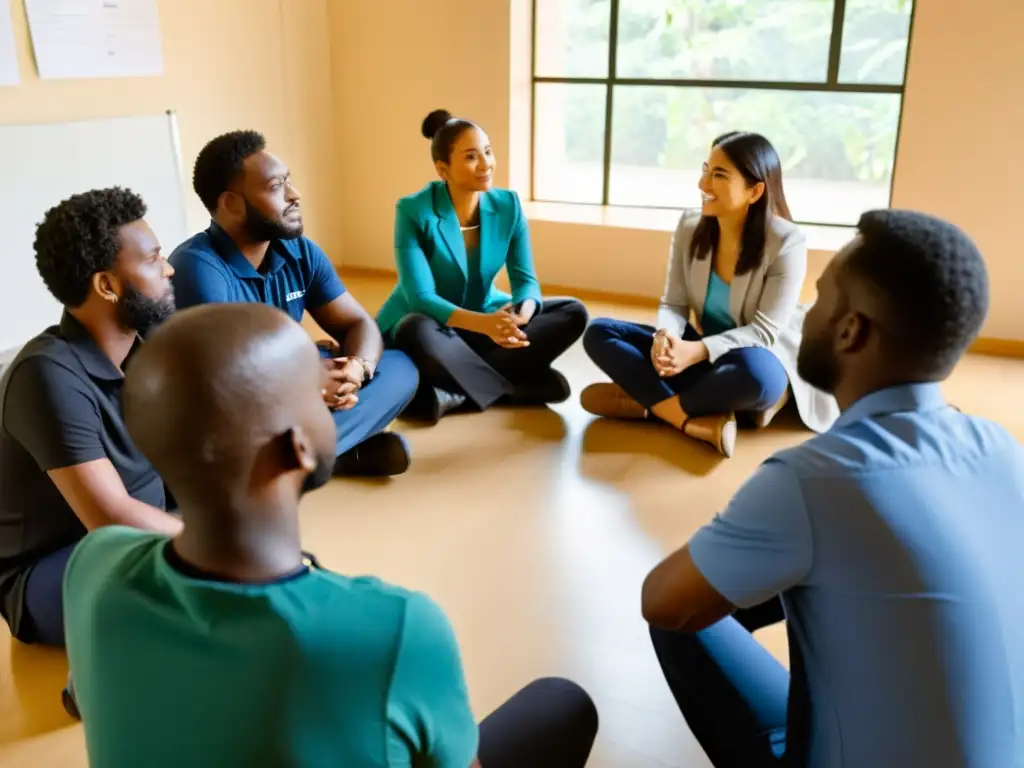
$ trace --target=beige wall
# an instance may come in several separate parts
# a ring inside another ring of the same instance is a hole
[[[984,336],[1024,340],[1024,305],[1018,295],[1024,283],[1024,258],[1021,254],[1021,220],[1024,210],[1024,155],[1017,146],[1024,124],[1024,55],[1019,34],[1024,25],[1024,3],[1007,0],[918,0],[913,36],[892,206],[924,210],[952,220],[973,236],[987,259],[991,283],[991,308]]]
[[[178,111],[186,172],[204,142],[219,132],[240,127],[258,128],[291,166],[304,195],[308,230],[342,266],[392,267],[393,202],[434,178],[426,141],[419,136],[419,122],[430,109],[444,107],[479,121],[488,131],[501,161],[496,181],[524,191],[527,185],[529,76],[529,0],[433,0],[392,0],[385,16],[371,3],[342,0],[159,0],[167,75],[161,78],[90,81],[39,81],[35,76],[22,2],[13,3],[23,85],[0,89],[0,122],[31,122],[156,113],[169,108]],[[956,221],[977,239],[987,257],[992,277],[992,309],[985,335],[1024,340],[1024,305],[1011,293],[1024,278],[1024,260],[1017,255],[1016,220],[1024,195],[1016,180],[1024,176],[1024,156],[1001,149],[1024,122],[1024,60],[1014,35],[1024,24],[1024,4],[995,0],[918,2],[900,147],[897,158],[894,205],[930,211]],[[660,291],[669,234],[662,230],[534,220],[532,228],[538,269],[544,282],[651,296]],[[188,195],[190,225],[204,227],[206,215],[192,194]]]
[[[523,131],[529,127],[520,110],[529,62],[518,49],[528,44],[529,0],[489,0],[473,3],[462,0],[393,0],[395,22],[372,10],[369,3],[336,2],[330,5],[337,133],[345,152],[340,171],[345,265],[391,268],[391,219],[394,199],[417,189],[433,177],[425,141],[418,138],[418,120],[430,109],[441,105],[481,122],[493,137],[500,160],[511,156],[518,167],[499,179],[523,190]],[[956,221],[977,239],[987,258],[992,276],[992,311],[984,333],[988,336],[1024,339],[1024,305],[1010,293],[1024,278],[1024,258],[1020,258],[1014,228],[1018,209],[1024,209],[1024,192],[1016,180],[1024,177],[1024,155],[999,149],[1024,126],[1024,57],[1015,36],[1024,25],[1024,4],[1000,0],[918,0],[901,141],[897,160],[894,205],[933,212]],[[652,296],[661,290],[668,232],[535,220],[531,226],[540,277],[547,283]],[[808,271],[813,275],[824,261],[817,252]]]
[[[0,87],[0,123],[54,122],[103,117],[157,114],[171,108],[178,113],[186,186],[189,190],[193,160],[205,142],[219,133],[238,128],[253,128],[265,133],[274,150],[288,162],[306,198],[307,229],[329,248],[337,246],[337,224],[333,215],[334,166],[332,124],[334,117],[331,89],[327,0],[159,0],[165,67],[164,77],[97,80],[39,80],[34,66],[23,2],[12,3],[22,83],[13,87]],[[187,196],[189,224],[196,229],[205,227],[209,216],[191,191]],[[6,12],[7,2],[2,2],[0,11]]]

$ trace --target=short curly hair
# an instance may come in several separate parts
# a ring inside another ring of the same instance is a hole
[[[859,220],[858,227],[861,243],[850,255],[843,268],[867,281],[880,298],[892,332],[901,341],[899,353],[904,362],[926,373],[941,374],[951,369],[978,335],[987,314],[989,302],[989,279],[984,259],[973,241],[955,225],[932,216],[918,212],[885,209],[866,212]]]
[[[69,307],[80,307],[88,296],[92,278],[96,273],[111,269],[121,248],[120,228],[140,220],[147,214],[147,207],[140,196],[128,189],[113,187],[74,195],[47,211],[37,228],[34,244],[37,270],[52,295],[62,304]]]
[[[250,156],[265,149],[266,143],[264,136],[256,131],[248,130],[241,130],[227,133],[219,136],[210,141],[200,152],[195,163],[193,175],[193,188],[207,210],[212,214],[216,212],[219,198],[241,171],[243,162]]]

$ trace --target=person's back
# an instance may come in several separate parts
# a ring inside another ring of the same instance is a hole
[[[457,642],[445,615],[429,598],[367,578],[349,579],[308,564],[300,545],[298,506],[301,495],[329,481],[334,458],[334,423],[321,398],[323,370],[316,346],[300,326],[274,308],[253,304],[217,304],[178,312],[138,351],[126,376],[124,411],[128,430],[178,500],[184,526],[174,539],[113,526],[89,534],[73,552],[64,585],[68,653],[91,764],[108,768],[204,766],[425,766],[468,768],[480,753],[488,768],[511,766],[582,768],[597,732],[596,712],[587,694],[567,681],[541,681],[526,688],[478,728],[470,707]]]
[[[477,728],[467,704],[457,647],[444,615],[429,598],[369,579],[349,579],[311,566],[267,584],[236,584],[205,576],[180,562],[166,538],[126,528],[107,528],[88,536],[69,563],[68,617],[71,658],[92,764],[107,766],[359,766],[410,765],[417,754],[437,765],[469,766],[477,752]]]
[[[988,303],[988,276],[981,253],[965,234],[947,222],[914,212],[883,210],[862,215],[856,236],[829,264],[818,281],[818,299],[805,318],[797,364],[802,379],[835,397],[842,413],[829,431],[767,460],[724,510],[646,578],[643,604],[657,655],[684,717],[714,765],[904,768],[1006,768],[1024,765],[1024,601],[1016,591],[1024,579],[1024,563],[1017,551],[1024,532],[1024,448],[999,425],[963,414],[946,402],[940,389],[983,325]],[[788,671],[752,637],[752,631],[786,618],[791,666]]]
[[[944,403],[936,384],[877,391],[846,411],[831,431],[775,457],[797,477],[808,515],[814,564],[799,584],[782,594],[791,635],[804,666],[796,687],[806,684],[810,710],[808,761],[811,765],[880,765],[931,766],[1004,766],[1024,764],[1024,600],[1020,593],[1024,571],[1018,543],[1024,540],[1024,448],[999,425],[963,414]]]

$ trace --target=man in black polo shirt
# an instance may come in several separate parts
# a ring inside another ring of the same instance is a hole
[[[385,428],[404,410],[417,390],[419,372],[404,352],[385,348],[376,321],[343,285],[327,256],[315,243],[304,236],[299,193],[293,185],[288,167],[266,149],[264,137],[255,131],[237,131],[214,138],[198,153],[192,185],[213,219],[209,228],[179,245],[169,259],[176,272],[173,283],[179,308],[211,303],[261,303],[276,307],[301,323],[306,310],[332,340],[320,346],[328,376],[323,397],[333,416],[337,433],[335,475],[390,476],[404,473],[411,463],[406,440]]]
[[[51,292],[66,308],[60,323],[30,340],[7,367],[0,382],[0,611],[18,640],[61,646],[64,642],[61,588],[66,563],[75,544],[90,530],[115,523],[168,534],[180,532],[181,521],[167,513],[163,481],[132,442],[121,419],[123,368],[146,331],[173,313],[172,270],[161,254],[155,235],[143,219],[147,209],[141,198],[126,189],[114,188],[74,195],[47,212],[36,232],[35,249],[38,272]]]

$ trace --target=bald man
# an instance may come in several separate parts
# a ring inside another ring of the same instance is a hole
[[[458,647],[446,617],[430,598],[368,578],[348,578],[323,570],[300,550],[298,507],[301,495],[326,483],[334,465],[335,428],[320,395],[325,374],[316,348],[301,327],[278,310],[258,304],[220,304],[182,311],[164,324],[138,352],[126,378],[125,417],[131,436],[160,473],[180,505],[185,528],[174,538],[123,527],[107,527],[88,536],[72,554],[65,583],[67,645],[91,764],[114,768],[202,765],[377,766],[416,765],[466,768],[480,759],[484,766],[584,766],[596,733],[598,716],[586,692],[566,680],[540,680],[525,689],[478,727],[471,714]]]

